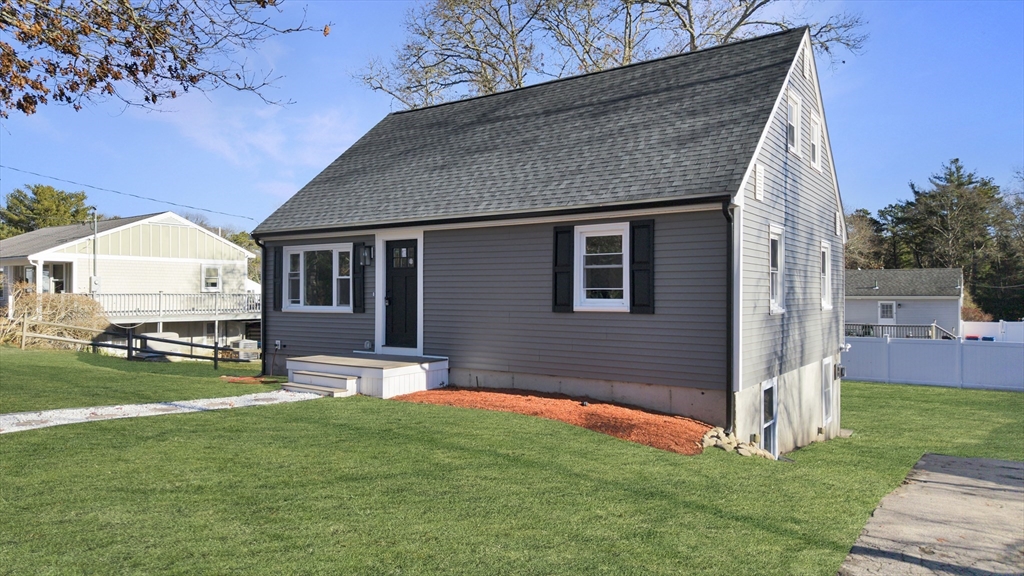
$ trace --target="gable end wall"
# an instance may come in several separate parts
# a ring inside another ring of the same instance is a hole
[[[788,86],[802,99],[801,156],[790,153],[787,146],[787,103],[785,94],[771,121],[764,144],[756,159],[764,168],[765,191],[763,200],[754,200],[754,177],[750,179],[744,191],[743,225],[742,371],[741,389],[757,386],[766,379],[792,371],[838,353],[843,344],[844,276],[844,257],[842,237],[835,234],[835,211],[841,210],[836,201],[828,142],[822,152],[822,172],[813,167],[809,161],[810,119],[813,112],[824,124],[824,113],[819,108],[815,77],[804,79],[799,56]],[[768,241],[770,223],[785,228],[784,287],[786,313],[779,315],[769,315]],[[819,254],[821,240],[831,244],[832,310],[822,310],[820,301]]]

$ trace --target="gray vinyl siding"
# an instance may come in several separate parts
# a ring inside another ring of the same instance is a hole
[[[719,210],[655,216],[655,315],[606,312],[552,313],[552,286],[553,230],[556,225],[592,224],[596,221],[510,226],[426,232],[424,236],[424,354],[449,357],[450,368],[488,370],[562,377],[587,378],[722,390],[725,385],[726,345],[726,221]]]
[[[266,313],[263,348],[269,359],[273,353],[274,340],[281,340],[284,347],[277,355],[274,373],[282,373],[284,369],[284,358],[291,356],[349,354],[354,350],[363,350],[365,341],[374,342],[375,321],[374,310],[375,274],[373,265],[364,267],[365,293],[365,313],[337,313],[286,311],[275,311],[273,279],[275,278],[273,247],[284,246],[362,242],[373,245],[374,239],[373,235],[365,235],[309,240],[267,242],[267,250],[264,256],[267,267],[262,297]]]
[[[911,297],[894,297],[874,299],[850,299],[846,301],[846,322],[853,323],[878,324],[878,301],[896,302],[898,306],[895,312],[895,323],[903,325],[929,325],[933,322],[955,334],[959,333],[960,316],[959,311],[959,299],[915,299]]]
[[[764,144],[755,161],[764,166],[765,188],[763,202],[754,198],[754,177],[750,178],[744,192],[743,224],[742,373],[742,387],[748,387],[837,353],[843,344],[844,283],[844,261],[842,237],[835,234],[835,212],[840,209],[833,183],[829,142],[822,149],[822,172],[813,167],[809,161],[810,115],[816,112],[824,127],[824,112],[818,109],[817,90],[813,79],[802,78],[800,55],[791,76],[790,87],[802,98],[801,153],[799,157],[787,151],[787,102],[785,93],[770,123]],[[768,265],[769,227],[772,223],[784,229],[784,314],[769,315],[769,282]],[[832,310],[821,310],[819,263],[821,240],[831,245]]]

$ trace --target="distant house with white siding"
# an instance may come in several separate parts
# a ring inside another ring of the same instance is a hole
[[[847,325],[874,325],[925,326],[935,324],[957,336],[962,335],[961,324],[961,307],[963,303],[963,274],[961,268],[944,269],[893,269],[847,270],[845,279],[846,305],[845,321]]]
[[[0,261],[7,295],[16,282],[35,284],[42,293],[88,294],[103,306],[110,321],[115,325],[136,327],[136,332],[176,332],[179,336],[229,339],[244,335],[247,325],[260,321],[260,287],[247,279],[248,259],[256,257],[251,252],[172,212],[97,221],[95,229],[92,222],[40,229],[0,241]]]

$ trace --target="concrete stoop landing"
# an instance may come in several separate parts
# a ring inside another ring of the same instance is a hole
[[[349,356],[331,356],[323,355],[289,358],[287,362],[288,382],[281,387],[287,390],[312,392],[326,396],[340,397],[360,394],[380,398],[384,398],[442,387],[448,383],[448,358],[433,357],[364,354]]]

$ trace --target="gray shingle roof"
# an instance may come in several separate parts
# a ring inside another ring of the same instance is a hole
[[[950,269],[892,269],[870,270],[845,270],[846,296],[885,297],[937,296],[959,297],[961,293],[962,279],[962,268],[952,268]]]
[[[453,218],[468,218],[728,194],[736,192],[804,36],[804,27],[733,44],[546,83],[502,93],[388,115],[255,229],[254,234],[332,227],[358,227]]]
[[[79,224],[75,224],[45,228],[29,232],[0,241],[0,258],[21,258],[71,242],[91,236],[93,232],[91,222]],[[159,213],[122,218],[117,218],[98,221],[97,229],[100,233],[154,216]]]

